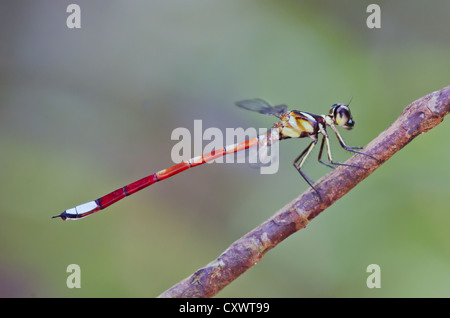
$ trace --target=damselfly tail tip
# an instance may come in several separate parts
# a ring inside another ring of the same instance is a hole
[[[53,218],[61,218],[62,220],[66,220],[65,210],[64,212],[58,215],[54,216],[51,217]]]

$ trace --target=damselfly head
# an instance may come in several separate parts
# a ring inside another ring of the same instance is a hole
[[[348,106],[349,105],[341,104],[335,104],[331,107],[329,116],[332,118],[335,124],[344,128],[348,129],[352,129],[355,123],[352,118],[350,110]]]

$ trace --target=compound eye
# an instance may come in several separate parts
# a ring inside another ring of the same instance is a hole
[[[354,122],[352,119],[352,117],[349,109],[348,106],[344,105],[339,105],[335,110],[335,120],[336,124],[340,126],[345,128],[350,129],[354,126]]]
[[[336,123],[341,126],[346,125],[349,120],[348,112],[340,108],[341,109],[337,109],[336,114]]]

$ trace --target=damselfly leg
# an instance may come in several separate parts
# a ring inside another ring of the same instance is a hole
[[[313,186],[314,183],[301,169],[308,156],[314,147],[317,143],[317,138],[310,143],[310,145],[294,160],[293,164],[294,166],[303,178],[309,185],[317,194],[320,200],[322,200],[321,196],[317,189]]]
[[[335,168],[335,167],[331,165],[349,166],[354,167],[362,169],[367,169],[363,167],[355,164],[349,164],[334,162],[332,158],[329,142],[328,136],[324,133],[322,140],[319,153],[318,160],[320,163],[325,165],[333,169]],[[330,164],[327,163],[321,160],[322,156],[324,144],[326,141],[327,150],[328,160]],[[355,152],[358,153],[363,154],[365,153],[359,152]]]
[[[337,130],[336,127],[332,126],[331,126],[337,137],[341,146],[341,147],[350,152],[351,152],[367,156],[377,161],[378,161],[378,159],[371,155],[363,152],[357,151],[354,149],[363,149],[363,147],[355,147],[347,146],[344,141],[343,139]]]
[[[363,169],[367,169],[359,165],[351,164],[341,163],[333,161],[331,151],[328,135],[322,126],[319,130],[323,137],[321,143],[318,157],[318,161],[322,164],[329,167],[333,169],[337,166],[348,166]],[[313,182],[301,169],[304,163],[314,147],[317,143],[317,138],[310,143],[310,145],[294,160],[294,166],[300,174],[304,179],[311,187],[317,194],[320,200],[322,200],[321,196],[317,189],[313,186]],[[346,146],[341,136],[335,131],[337,135],[341,145],[345,150],[353,152],[358,154],[365,155],[376,160],[376,158],[369,154],[354,150],[355,149],[362,149],[362,147],[352,147]],[[329,163],[323,162],[322,157],[323,151],[325,143],[327,148],[327,155]]]

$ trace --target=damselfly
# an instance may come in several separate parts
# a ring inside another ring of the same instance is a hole
[[[116,190],[95,200],[67,210],[53,218],[59,217],[64,220],[69,219],[75,220],[88,216],[109,206],[116,202],[157,182],[173,176],[185,170],[205,163],[220,157],[261,145],[269,146],[275,142],[285,139],[311,137],[312,141],[296,159],[293,164],[295,168],[321,199],[319,191],[313,186],[313,182],[301,169],[306,159],[318,142],[320,133],[322,137],[318,159],[320,163],[332,168],[337,165],[348,166],[365,169],[358,165],[340,163],[333,161],[326,126],[330,127],[335,133],[341,145],[345,150],[370,157],[374,160],[378,160],[371,155],[355,150],[363,147],[351,147],[347,146],[337,130],[336,125],[348,129],[352,129],[355,123],[352,118],[349,106],[345,104],[333,104],[328,115],[319,115],[295,110],[289,111],[287,105],[272,106],[261,98],[237,102],[236,106],[263,114],[276,116],[279,120],[273,127],[270,133],[230,145],[210,153],[195,157],[153,174]],[[328,163],[322,161],[323,148],[326,143]]]

